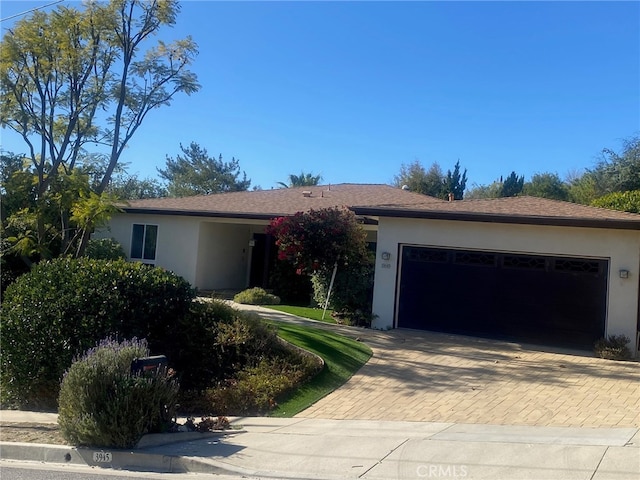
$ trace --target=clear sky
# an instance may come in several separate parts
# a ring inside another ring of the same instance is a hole
[[[446,173],[458,160],[468,171],[468,185],[489,183],[513,170],[529,179],[535,172],[555,172],[564,178],[567,174],[593,166],[602,148],[621,149],[621,140],[640,133],[640,2],[236,2],[184,1],[176,28],[162,31],[165,39],[191,35],[201,51],[193,67],[203,88],[197,94],[176,96],[172,105],[152,112],[131,142],[121,161],[129,162],[129,172],[154,177],[168,155],[180,154],[179,143],[197,142],[213,156],[236,157],[254,185],[267,189],[303,170],[321,174],[325,183],[391,183],[402,165],[418,160],[426,167],[437,161]],[[2,18],[51,1],[1,1]],[[2,149],[19,154],[26,151],[19,139],[2,130]],[[13,22],[2,22],[3,32]]]

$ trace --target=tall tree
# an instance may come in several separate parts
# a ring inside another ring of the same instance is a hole
[[[435,197],[442,198],[443,196],[445,177],[438,163],[434,162],[428,170],[425,169],[418,159],[410,164],[401,164],[400,171],[394,178],[394,185],[400,188],[406,186],[410,191]]]
[[[100,195],[105,191],[124,149],[151,110],[170,104],[174,95],[180,92],[191,94],[199,89],[196,76],[187,69],[197,52],[195,43],[188,37],[170,44],[160,41],[150,48],[143,50],[161,28],[175,24],[179,6],[176,0],[112,0],[106,4],[87,1],[83,10],[61,6],[51,13],[36,12],[19,22],[4,35],[0,50],[0,124],[17,132],[26,143],[37,178],[37,189],[38,241],[44,241],[45,219],[40,213],[46,205],[49,187],[55,178],[74,169],[86,144],[104,144],[109,152],[107,167],[93,193]],[[76,254],[82,253],[91,232],[90,226],[82,235]],[[106,119],[102,115],[103,110],[110,113]]]
[[[178,197],[197,195],[204,195],[227,192],[244,191],[250,187],[251,182],[243,171],[240,179],[240,172],[239,161],[234,158],[228,162],[223,161],[222,155],[217,159],[208,155],[207,150],[192,141],[189,146],[185,147],[181,144],[182,155],[177,155],[175,159],[167,156],[165,169],[157,169],[161,178],[167,181],[167,191],[169,196]]]
[[[455,165],[453,173],[448,169],[446,177],[444,180],[444,192],[447,196],[450,192],[454,195],[454,200],[462,200],[464,196],[464,192],[466,187],[467,177],[467,172],[466,168],[461,176],[460,171],[460,163],[459,159]]]
[[[601,193],[603,194],[615,192],[622,192],[640,189],[640,135],[623,141],[622,152],[618,153],[608,148],[603,149],[600,160],[594,169],[590,171],[594,177]]]
[[[525,183],[521,192],[525,195],[565,201],[569,200],[569,189],[566,183],[561,180],[557,173],[537,173],[532,176],[531,181]]]
[[[524,186],[524,176],[518,176],[513,170],[510,175],[503,181],[501,190],[500,195],[502,197],[511,197],[519,195],[522,191]]]
[[[289,177],[289,183],[281,182],[277,182],[277,184],[285,188],[293,187],[312,186],[317,186],[322,179],[322,175],[315,175],[311,172],[305,173],[303,170],[300,175],[290,174]]]
[[[611,193],[631,191],[640,189],[640,136],[635,136],[622,141],[622,151],[619,153],[607,148],[601,152],[599,159],[594,168],[588,170],[580,177],[573,179],[570,186],[570,195],[573,200],[579,203],[589,204],[597,198]]]

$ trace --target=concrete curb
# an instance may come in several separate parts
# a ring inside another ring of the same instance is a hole
[[[236,467],[221,465],[217,462],[210,459],[153,453],[148,453],[143,450],[123,450],[90,448],[43,444],[8,442],[0,442],[0,460],[4,460],[97,467],[118,470],[164,473],[213,473],[223,475],[249,474],[249,471],[242,471]],[[216,434],[197,438],[201,440],[207,438],[219,438],[223,435]],[[96,459],[105,459],[102,462]]]

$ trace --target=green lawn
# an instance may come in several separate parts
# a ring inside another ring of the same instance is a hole
[[[324,321],[326,323],[331,323],[335,324],[336,322],[331,316],[332,310],[328,309],[326,312],[325,319],[322,320],[323,309],[319,308],[303,307],[287,305],[262,305],[264,307],[306,318],[319,321]]]
[[[269,414],[273,416],[280,417],[291,417],[305,409],[343,384],[368,361],[372,354],[371,349],[366,345],[339,334],[315,328],[278,322],[273,322],[278,328],[278,334],[287,341],[304,349],[316,353],[325,360],[325,368],[309,382],[298,389],[288,398],[279,402],[279,406]]]

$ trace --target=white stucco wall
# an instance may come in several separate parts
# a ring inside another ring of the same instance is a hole
[[[117,214],[112,217],[108,228],[97,232],[94,236],[98,238],[114,238],[122,245],[128,259],[131,252],[132,226],[136,224],[158,225],[158,234],[156,248],[156,261],[144,261],[167,269],[183,277],[192,285],[196,285],[196,274],[200,221],[200,219],[193,217],[184,217],[157,215],[133,214]]]
[[[606,335],[625,334],[635,342],[637,328],[639,280],[640,276],[640,231],[585,228],[501,224],[493,223],[393,218],[380,218],[377,245],[373,308],[373,313],[376,317],[373,323],[374,328],[392,328],[395,324],[394,312],[399,264],[399,249],[401,244],[533,254],[571,256],[609,259],[608,292]],[[628,279],[621,279],[618,272],[623,269],[630,272]],[[391,252],[391,258],[386,261],[382,259],[382,252]]]
[[[155,261],[144,261],[167,269],[183,277],[193,286],[202,290],[245,289],[248,284],[251,253],[249,242],[255,233],[263,233],[267,221],[255,221],[255,224],[248,224],[244,221],[233,219],[207,219],[199,217],[134,214],[118,214],[113,217],[108,228],[95,233],[94,238],[115,238],[123,247],[128,258],[131,251],[132,228],[134,224],[158,225],[158,234]]]
[[[198,262],[195,285],[204,290],[229,289],[244,289],[247,285],[247,279],[248,263],[250,259],[249,244],[251,237],[251,228],[246,225],[216,223],[210,222],[202,222],[200,227],[198,247]]]

